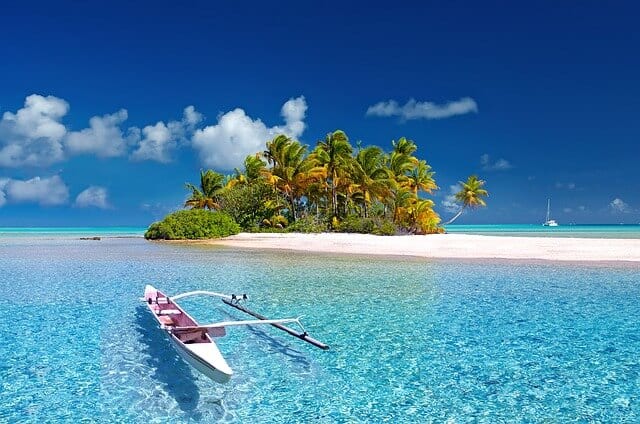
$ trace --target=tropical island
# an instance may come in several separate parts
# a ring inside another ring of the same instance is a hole
[[[354,149],[345,132],[338,130],[329,134],[310,151],[307,146],[285,135],[279,135],[266,142],[265,150],[246,157],[243,170],[236,168],[234,174],[226,176],[211,169],[200,171],[200,185],[186,183],[190,194],[185,203],[187,209],[172,213],[161,221],[151,224],[144,237],[148,239],[206,239],[224,237],[242,232],[309,233],[337,232],[382,235],[418,235],[444,233],[441,218],[434,209],[434,201],[426,197],[438,190],[433,171],[427,161],[416,156],[417,146],[413,141],[403,137],[391,143],[392,149],[388,153],[378,146],[362,147],[359,141]],[[461,209],[448,223],[453,222],[465,210],[486,206],[485,199],[488,195],[484,181],[473,175],[459,182],[460,190],[454,195]]]

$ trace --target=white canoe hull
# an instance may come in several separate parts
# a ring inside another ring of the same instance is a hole
[[[216,344],[205,329],[202,335],[197,334],[195,340],[193,335],[175,334],[172,330],[177,326],[198,326],[197,322],[176,303],[152,286],[146,285],[144,299],[149,309],[169,338],[180,357],[197,370],[218,383],[224,383],[228,382],[233,373]]]
[[[206,357],[199,354],[200,352],[195,351],[194,347],[201,347],[202,345],[195,344],[191,345],[187,345],[181,342],[174,336],[169,333],[169,338],[172,344],[181,358],[194,368],[211,379],[219,383],[227,383],[233,374],[233,372],[224,359],[215,344],[207,344],[203,347],[207,347]]]

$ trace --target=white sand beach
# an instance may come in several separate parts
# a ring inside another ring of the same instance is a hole
[[[312,252],[410,256],[432,258],[474,258],[481,259],[490,258],[534,260],[575,261],[621,261],[640,262],[640,239],[608,239],[488,236],[459,234],[443,234],[420,236],[379,236],[360,234],[330,233],[312,234],[289,233],[285,234],[269,233],[243,233],[226,238],[195,243],[203,243],[247,248],[288,250]]]

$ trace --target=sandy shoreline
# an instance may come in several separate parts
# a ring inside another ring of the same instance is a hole
[[[528,237],[509,237],[459,234],[448,234],[421,236],[395,236],[389,237],[360,234],[329,233],[313,234],[288,233],[284,234],[268,233],[242,233],[224,239],[188,242],[186,243],[219,245],[246,248],[287,250],[324,253],[339,253],[390,256],[394,255],[433,258],[500,259],[546,260],[559,261],[596,261],[600,262],[619,261],[640,262],[640,239],[603,239]]]

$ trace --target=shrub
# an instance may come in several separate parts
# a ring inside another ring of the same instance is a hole
[[[374,221],[370,218],[361,218],[357,216],[351,215],[342,220],[337,226],[336,230],[340,232],[351,233],[371,233],[375,226]]]
[[[168,240],[191,239],[201,239],[225,237],[231,235],[239,233],[241,229],[237,223],[229,215],[219,212],[212,212],[207,210],[197,209],[191,210],[181,210],[168,215],[161,221],[151,224],[145,234],[145,239],[163,239]]]
[[[396,234],[397,233],[397,229],[393,222],[389,221],[381,221],[373,231],[373,234],[385,236],[391,236]]]
[[[263,227],[279,229],[284,229],[288,224],[288,220],[282,215],[275,215],[268,219],[263,219],[262,224]]]
[[[396,234],[396,226],[391,221],[387,221],[380,218],[364,218],[352,215],[347,217],[336,226],[336,231],[350,233],[359,233],[381,235],[392,235]]]
[[[285,201],[271,186],[261,181],[257,181],[247,185],[238,185],[234,187],[226,189],[220,194],[220,199],[221,211],[230,215],[240,226],[245,231],[250,231],[257,226],[262,224],[265,219],[270,220],[274,215],[278,215]]]
[[[312,233],[319,233],[324,232],[328,230],[327,224],[318,219],[313,216],[306,216],[299,219],[286,228],[289,232]]]

